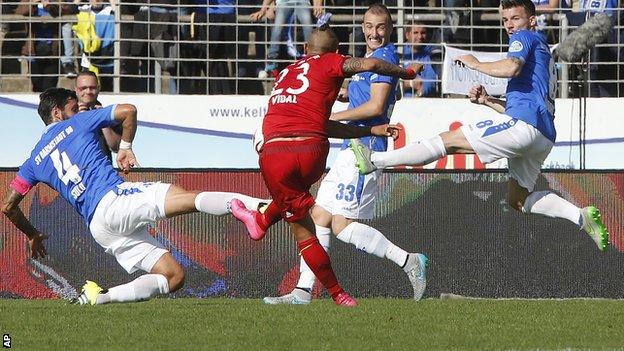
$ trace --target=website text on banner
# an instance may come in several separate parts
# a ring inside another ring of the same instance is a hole
[[[140,157],[142,167],[173,168],[258,168],[258,156],[252,146],[251,137],[256,128],[261,124],[266,106],[266,97],[262,96],[136,95],[100,95],[100,101],[105,105],[121,102],[134,103],[139,109],[139,129],[134,147]],[[405,98],[395,103],[391,123],[400,123],[404,128],[404,135],[396,144],[390,143],[389,148],[396,148],[489,116],[497,114],[487,107],[471,104],[467,98],[449,99],[421,98],[415,99]],[[589,98],[587,102],[586,156],[587,162],[586,167],[593,169],[624,169],[624,163],[621,157],[624,152],[624,121],[616,111],[624,111],[624,98]],[[3,155],[0,159],[0,167],[18,167],[25,159],[45,128],[36,111],[37,94],[0,95],[0,140],[5,141]],[[555,147],[544,163],[544,168],[577,168],[579,157],[579,101],[574,99],[557,99],[555,124],[558,131]],[[428,165],[423,168],[463,169],[483,167],[472,158],[466,156]],[[332,140],[333,146],[327,163],[331,164],[339,147],[339,140]],[[333,109],[334,113],[346,109],[346,104],[337,102]],[[504,165],[491,165],[487,167],[504,168]]]
[[[482,84],[491,95],[504,95],[506,91],[507,79],[503,78],[495,78],[465,67],[455,63],[455,58],[461,55],[469,54],[473,55],[482,62],[488,62],[500,60],[506,57],[506,53],[477,52],[477,51],[462,50],[445,45],[445,53],[443,66],[442,83],[442,94],[457,94],[466,95],[472,86],[476,84]]]

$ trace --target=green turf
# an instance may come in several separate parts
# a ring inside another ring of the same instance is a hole
[[[59,301],[0,300],[0,333],[11,335],[13,349],[108,350],[180,350],[185,349],[230,350],[398,350],[467,349],[471,350],[500,349],[621,349],[624,345],[624,302],[609,300],[425,300],[418,303],[408,300],[382,299],[359,299],[360,306],[353,309],[336,307],[328,300],[314,301],[310,306],[264,306],[259,299],[158,299],[143,303],[96,306],[75,306]]]

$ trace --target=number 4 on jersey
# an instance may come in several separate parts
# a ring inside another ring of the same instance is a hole
[[[50,155],[52,160],[58,176],[61,181],[66,185],[71,181],[72,183],[76,184],[82,181],[82,179],[79,173],[80,169],[75,165],[71,163],[71,161],[65,152],[60,153],[58,149],[55,149]]]

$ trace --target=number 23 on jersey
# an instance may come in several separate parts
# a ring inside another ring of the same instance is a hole
[[[287,87],[280,87],[281,83],[291,70],[286,68],[280,72],[279,76],[272,91],[270,100],[272,104],[289,103],[297,103],[297,95],[298,95],[306,91],[309,87],[309,81],[306,76],[311,65],[305,61],[294,67],[294,70],[301,71],[296,77],[296,81],[301,82],[301,85],[297,88],[289,86]]]

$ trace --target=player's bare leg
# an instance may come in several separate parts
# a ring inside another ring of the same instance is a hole
[[[593,239],[599,250],[604,251],[608,248],[609,240],[609,234],[605,226],[602,221],[600,212],[595,206],[589,206],[582,209],[557,195],[551,191],[537,191],[531,192],[519,185],[515,179],[510,178],[508,184],[508,202],[511,207],[522,212],[527,213],[537,214],[553,218],[564,218],[574,223],[587,233]]]
[[[446,154],[474,154],[475,152],[473,148],[468,141],[461,129],[455,129],[455,130],[443,132],[439,136],[443,143],[445,150]],[[435,137],[431,139],[437,139]]]
[[[519,211],[523,211],[523,207],[526,200],[530,193],[528,190],[520,186],[516,180],[511,177],[508,182],[508,186],[507,201],[510,207],[514,209]]]
[[[171,253],[167,252],[159,259],[150,272],[152,274],[159,274],[164,276],[167,280],[169,288],[169,292],[174,292],[180,289],[184,285],[185,275],[184,271],[181,265],[176,261]]]

